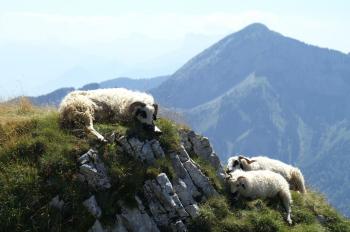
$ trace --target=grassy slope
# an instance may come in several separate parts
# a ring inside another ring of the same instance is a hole
[[[79,181],[77,177],[78,167],[76,161],[78,157],[89,149],[93,142],[90,138],[83,137],[79,138],[59,128],[57,112],[51,109],[39,108],[34,108],[24,100],[17,105],[0,105],[0,231],[86,231],[95,222],[81,203],[92,194],[96,195],[97,200],[103,211],[102,221],[106,224],[111,223],[119,209],[118,204],[119,199],[126,202],[132,207],[134,203],[132,197],[134,193],[141,189],[143,183],[146,179],[153,178],[161,172],[166,172],[172,179],[175,175],[173,171],[168,157],[158,161],[152,167],[146,167],[137,161],[121,153],[111,144],[99,147],[103,160],[108,168],[112,183],[112,188],[105,191],[95,191]],[[214,185],[222,195],[201,205],[201,213],[199,217],[191,222],[191,231],[350,231],[350,223],[341,216],[318,194],[312,192],[303,199],[298,193],[293,193],[294,204],[292,218],[296,224],[290,228],[283,219],[285,214],[276,200],[265,201],[259,200],[248,202],[244,201],[232,202],[224,187],[215,177],[215,171],[205,162],[197,157],[193,156],[203,170],[211,179]],[[158,125],[165,133],[160,137],[160,141],[167,154],[178,147],[179,141],[176,126],[168,120],[159,120]],[[105,133],[116,131],[122,134],[130,132],[130,125],[97,125],[97,129]],[[53,197],[58,194],[66,203],[62,213],[50,208],[48,204]],[[324,215],[324,223],[320,224],[316,219],[317,215]]]

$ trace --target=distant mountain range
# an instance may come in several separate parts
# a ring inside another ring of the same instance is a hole
[[[261,154],[271,156],[301,167],[306,176],[308,183],[326,193],[331,202],[350,217],[350,210],[350,144],[350,57],[346,54],[336,51],[317,47],[289,38],[270,30],[263,24],[253,24],[240,31],[226,37],[193,58],[158,87],[151,91],[157,100],[163,105],[174,109],[183,113],[192,127],[210,138],[223,162],[232,154],[256,155]]]
[[[121,87],[136,90],[143,91],[147,91],[151,89],[155,88],[168,78],[168,76],[161,76],[157,77],[144,79],[135,79],[124,77],[117,78],[105,81],[98,83],[93,83],[87,84],[80,88],[80,90],[90,90],[102,88],[114,88]],[[66,95],[70,92],[76,90],[72,86],[67,88],[61,88],[47,94],[34,97],[28,97],[33,104],[43,106],[49,105],[58,106],[62,99]]]

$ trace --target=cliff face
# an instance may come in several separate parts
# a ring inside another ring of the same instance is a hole
[[[96,220],[90,231],[106,231],[110,230],[121,231],[158,231],[162,230],[181,231],[186,231],[189,221],[199,215],[199,204],[209,198],[219,194],[211,181],[203,172],[198,164],[191,158],[190,154],[215,167],[217,178],[223,181],[224,173],[218,157],[214,152],[207,138],[197,135],[192,131],[180,130],[180,146],[166,155],[159,141],[155,139],[142,141],[134,137],[128,138],[125,136],[117,137],[114,135],[109,139],[111,143],[116,144],[115,149],[139,161],[147,168],[153,167],[157,161],[167,159],[169,162],[167,167],[173,171],[160,172],[151,178],[147,178],[138,192],[135,192],[133,197],[136,203],[133,209],[125,205],[129,202],[119,202],[120,212],[115,215],[116,220],[113,224],[106,227],[102,224],[99,219],[104,212],[98,205],[93,194],[83,203],[96,219]],[[80,165],[80,179],[87,182],[92,189],[96,189],[100,191],[108,191],[111,187],[110,178],[107,173],[106,168],[100,158],[101,154],[94,149],[90,149],[87,153],[83,154],[78,160]]]

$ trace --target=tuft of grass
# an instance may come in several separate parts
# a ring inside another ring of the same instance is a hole
[[[47,114],[55,111],[56,110],[50,107],[37,107],[31,104],[31,103],[28,98],[22,97],[15,102],[10,102],[0,103],[0,125],[11,124],[19,124],[24,121],[35,118],[46,116]]]
[[[114,132],[114,133],[122,135],[128,134],[127,133],[130,126],[129,124],[125,123],[117,123],[113,124],[97,123],[98,124],[94,125],[95,129],[100,133],[103,135],[110,134]]]
[[[163,133],[162,134],[159,138],[159,140],[163,148],[168,152],[175,151],[179,149],[180,145],[180,138],[176,124],[168,119],[161,118],[156,121],[156,124],[160,129]]]
[[[147,168],[146,171],[146,179],[153,179],[157,177],[160,173],[165,173],[171,181],[176,175],[172,164],[172,163],[169,157],[167,155],[166,157],[159,159],[157,159],[155,163]]]
[[[28,98],[24,97],[20,97],[18,101],[18,108],[17,110],[18,114],[25,114],[32,113],[34,111],[34,107]]]
[[[210,231],[218,231],[218,230],[221,225],[221,220],[226,219],[227,217],[231,215],[231,214],[228,203],[225,197],[220,196],[218,197],[213,197],[209,199],[203,204],[201,205],[198,217],[192,220],[190,225],[189,228],[190,231],[205,231],[203,232]]]

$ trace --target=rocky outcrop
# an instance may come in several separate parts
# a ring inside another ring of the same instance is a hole
[[[99,158],[97,151],[94,149],[90,149],[87,153],[83,154],[78,160],[78,161],[80,165],[80,178],[83,180],[87,181],[90,186],[96,189],[107,189],[111,187],[110,181],[105,167],[101,160]]]
[[[200,167],[194,162],[189,154],[195,154],[208,162],[216,169],[219,177],[223,173],[223,169],[207,138],[198,135],[191,131],[186,131],[182,130],[180,133],[182,143],[178,149],[168,154],[174,174],[170,177],[165,173],[161,173],[153,179],[149,179],[145,181],[141,192],[135,195],[135,199],[138,207],[130,208],[120,202],[121,212],[115,215],[115,225],[111,227],[103,226],[98,219],[103,213],[99,207],[94,196],[92,196],[83,203],[86,208],[96,219],[95,224],[91,227],[90,231],[135,231],[139,232],[148,231],[187,231],[186,226],[191,219],[199,215],[199,209],[198,205],[210,197],[218,194],[216,189],[212,185],[210,180],[202,171]],[[158,159],[165,157],[165,153],[158,140],[155,139],[142,141],[136,138],[130,138],[123,136],[118,138],[116,137],[112,139],[117,145],[118,151],[125,153],[143,162],[146,166],[151,165]],[[90,186],[100,191],[110,187],[109,177],[107,176],[106,168],[99,158],[96,150],[92,149],[78,159],[83,180],[87,181]]]
[[[92,196],[83,202],[83,204],[92,215],[96,218],[100,218],[102,213],[101,209],[98,205],[94,195],[92,195]]]
[[[129,138],[129,140],[126,136],[122,136],[115,141],[119,144],[120,144],[123,151],[131,155],[147,164],[152,164],[155,160],[160,158],[165,157],[164,151],[163,150],[160,145],[159,141],[158,141],[154,139],[150,141],[146,140],[144,143],[136,138]]]
[[[133,209],[123,206],[121,214],[116,214],[116,220],[115,231],[125,231],[144,232],[151,231],[158,232],[159,230],[153,219],[148,215],[143,205],[141,200],[137,197],[136,198],[138,204],[137,208],[131,208]]]
[[[210,143],[208,138],[197,134],[193,131],[183,129],[179,131],[180,135],[181,141],[187,151],[196,155],[210,163],[217,171],[217,175],[222,179],[224,179],[225,175],[224,170],[220,162],[220,160],[216,153],[214,151]]]

